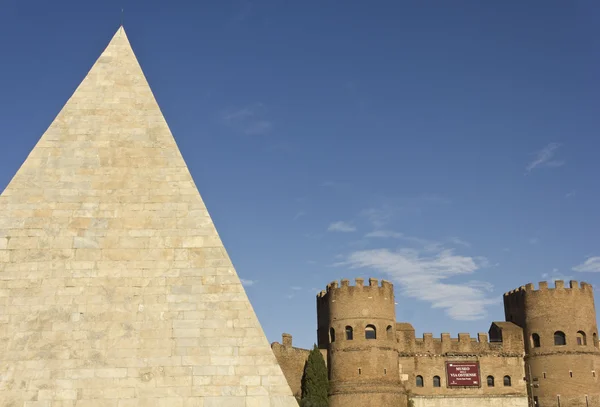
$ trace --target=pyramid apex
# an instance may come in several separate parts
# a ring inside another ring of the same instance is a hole
[[[111,40],[109,44],[118,39],[125,39],[129,43],[128,38],[124,27],[123,24],[121,24],[116,31]]]

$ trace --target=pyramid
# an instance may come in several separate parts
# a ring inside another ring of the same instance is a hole
[[[298,407],[193,180],[130,45],[122,26],[53,122],[45,132],[0,197],[0,407]]]

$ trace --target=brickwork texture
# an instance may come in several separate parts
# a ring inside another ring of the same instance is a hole
[[[327,357],[331,382],[330,403],[332,407],[347,405],[352,402],[367,406],[405,406],[409,397],[418,407],[452,407],[456,406],[499,407],[600,407],[600,387],[598,381],[600,354],[593,291],[589,284],[571,281],[568,287],[561,281],[556,281],[553,289],[542,281],[538,290],[528,284],[504,295],[505,321],[493,322],[487,333],[479,333],[476,338],[462,332],[455,338],[446,332],[435,338],[430,332],[417,339],[411,323],[395,322],[394,292],[391,283],[358,278],[353,287],[348,280],[330,283],[317,297],[317,338],[319,346]],[[305,350],[291,347],[291,336],[286,334],[283,345],[275,343],[272,347],[292,387],[299,390]],[[480,384],[472,387],[449,387],[446,376],[446,364],[456,361],[478,363]],[[370,327],[377,333],[368,338]]]

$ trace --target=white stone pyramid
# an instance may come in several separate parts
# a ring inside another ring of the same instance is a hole
[[[124,30],[120,28],[95,64],[32,151],[0,197],[0,407],[298,407],[212,221],[133,52]]]

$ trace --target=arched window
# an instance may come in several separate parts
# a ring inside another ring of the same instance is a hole
[[[433,387],[440,387],[441,385],[441,381],[439,376],[434,376],[433,379]]]
[[[587,345],[586,335],[585,332],[581,331],[578,331],[576,337],[577,345]]]
[[[350,326],[346,326],[345,328],[346,340],[353,340],[353,328]]]
[[[556,331],[554,334],[554,342],[555,346],[559,346],[566,345],[566,337],[563,331]]]
[[[511,377],[509,376],[504,376],[503,381],[504,386],[508,386],[507,387],[511,386]]]
[[[494,377],[490,375],[491,376],[487,376],[487,386],[489,387],[493,387],[495,386]]]
[[[422,387],[424,386],[423,381],[423,377],[419,375],[417,376],[416,377],[416,387]]]
[[[531,336],[531,346],[535,348],[540,347],[541,345],[540,341],[540,337],[537,333],[533,333]]]
[[[365,338],[368,339],[376,339],[376,329],[374,325],[367,325],[365,329]]]
[[[394,334],[393,329],[391,325],[389,325],[388,327],[387,325],[386,331],[387,339],[389,340],[393,340],[394,338]]]
[[[335,342],[335,332],[334,328],[330,328],[330,341],[331,343]]]

